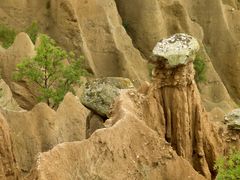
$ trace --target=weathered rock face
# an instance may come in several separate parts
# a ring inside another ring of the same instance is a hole
[[[7,110],[16,111],[21,111],[24,109],[21,109],[13,97],[12,93],[10,89],[6,83],[1,79],[0,82],[0,107]]]
[[[220,121],[218,120],[223,119],[223,115],[220,115],[227,113],[233,109],[236,108],[236,105],[230,96],[226,88],[217,73],[213,66],[209,57],[204,49],[200,49],[200,52],[201,56],[204,60],[206,64],[206,68],[205,75],[206,79],[203,83],[198,83],[198,87],[201,93],[201,98],[205,108],[207,112],[211,112],[213,115],[209,115],[216,121]],[[218,114],[214,114],[214,113],[218,108],[222,113]]]
[[[149,86],[140,88],[145,95],[139,93],[134,90],[122,89],[130,86],[128,81],[112,81],[112,86],[118,90],[118,96],[114,97],[115,101],[110,118],[105,123],[106,128],[98,130],[93,133],[90,128],[98,129],[103,127],[101,123],[97,125],[91,122],[94,118],[88,111],[79,124],[79,115],[84,111],[73,95],[67,95],[64,101],[56,112],[41,103],[29,112],[15,113],[5,111],[4,115],[8,119],[12,134],[14,147],[13,148],[16,160],[22,171],[28,172],[34,163],[38,153],[48,151],[40,154],[34,167],[27,179],[38,179],[42,180],[53,179],[91,179],[95,178],[104,179],[184,179],[205,179],[194,170],[196,170],[210,180],[213,169],[213,164],[216,158],[223,148],[214,128],[209,122],[201,101],[194,79],[194,72],[192,60],[185,65],[181,62],[172,66],[160,59],[156,63],[153,84]],[[105,87],[109,79],[106,79],[94,84],[95,89]],[[19,120],[23,124],[27,124],[27,130],[19,126]],[[101,96],[104,101],[106,96]],[[86,136],[90,138],[85,140]],[[100,93],[92,93],[95,95]]]
[[[239,67],[239,10],[240,4],[235,0],[228,1],[190,0],[105,0],[101,1],[93,0],[43,0],[39,1],[15,0],[2,0],[0,4],[0,21],[18,29],[23,29],[34,20],[38,20],[43,31],[48,33],[62,45],[68,49],[81,49],[85,56],[92,71],[98,76],[124,76],[139,81],[146,79],[146,71],[143,59],[139,52],[147,58],[158,40],[165,36],[178,32],[187,32],[204,42],[206,51],[202,52],[207,62],[207,81],[199,85],[201,89],[207,109],[213,113],[215,119],[219,121],[219,114],[223,114],[232,108],[232,103],[224,84],[234,98],[238,99],[240,94]],[[89,140],[73,143],[65,143],[40,156],[39,164],[32,175],[41,179],[73,179],[80,174],[87,178],[100,178],[104,179],[121,177],[131,179],[138,178],[167,179],[170,175],[174,179],[181,179],[188,176],[197,178],[198,176],[188,163],[174,154],[175,160],[170,159],[166,161],[162,160],[161,147],[167,149],[166,154],[170,147],[164,142],[165,138],[178,154],[189,161],[197,170],[209,178],[209,169],[213,172],[212,168],[218,152],[222,149],[221,143],[218,139],[214,128],[208,121],[193,78],[193,70],[191,62],[178,68],[173,60],[176,67],[171,69],[159,65],[154,73],[154,84],[141,89],[146,95],[146,99],[137,93],[129,93],[130,98],[125,96],[116,103],[117,110],[112,118],[106,121],[109,129],[103,129],[94,133]],[[22,171],[28,171],[37,153],[48,150],[53,146],[60,142],[78,139],[79,131],[76,125],[68,124],[66,120],[74,114],[69,110],[70,114],[64,115],[61,123],[50,117],[58,117],[55,112],[43,105],[38,105],[34,111],[18,113],[4,112],[5,116],[8,118],[12,133],[16,158]],[[18,102],[22,107],[30,109],[35,102],[33,97],[29,91],[30,87],[23,83],[11,83],[11,72],[20,59],[33,53],[33,46],[26,35],[21,34],[21,37],[13,47],[7,50],[0,48],[0,66],[3,71],[3,77],[12,90]],[[234,131],[227,131],[228,135],[222,134],[223,139],[239,146],[240,136]],[[90,125],[95,116],[87,122],[87,138],[92,134],[91,127],[101,127],[101,125]],[[73,106],[69,102],[67,106],[63,106],[61,111],[68,114],[68,106],[74,109],[77,105]],[[0,162],[0,178],[5,178],[2,172],[8,172]],[[0,150],[9,147],[9,143],[2,145],[0,140]],[[72,124],[78,124],[73,120],[80,116],[77,114],[70,120]],[[143,141],[151,145],[139,147]],[[131,115],[123,115],[127,110]],[[158,161],[157,155],[161,156],[160,161]],[[93,157],[93,161],[89,160],[89,156]],[[215,67],[220,76],[214,71]],[[134,107],[129,105],[133,101]],[[145,124],[138,120],[144,120]],[[129,175],[125,174],[129,169]],[[177,177],[180,173],[183,177]],[[118,177],[113,174],[117,172]],[[146,127],[146,123],[150,128]],[[155,130],[158,134],[151,130]]]
[[[234,98],[238,99],[238,89],[239,84],[238,75],[238,43],[239,39],[238,32],[239,1],[235,0],[230,1],[222,0],[210,3],[206,0],[178,0],[174,1],[164,0],[152,0],[150,3],[149,0],[107,0],[101,3],[95,0],[88,1],[64,0],[21,1],[17,0],[2,0],[0,7],[0,22],[11,26],[19,30],[23,30],[33,21],[38,21],[42,31],[50,35],[65,48],[71,50],[75,49],[79,54],[79,48],[85,56],[90,67],[97,76],[123,76],[127,77],[138,82],[145,78],[147,74],[143,59],[139,54],[139,50],[146,59],[150,56],[153,48],[160,39],[172,34],[185,32],[197,37],[199,41],[203,41],[206,49],[202,55],[206,59],[207,65],[207,81],[199,86],[202,90],[203,97],[208,111],[212,111],[214,105],[226,112],[232,109],[234,105],[228,93],[229,90]],[[214,68],[216,69],[220,76],[219,77]],[[229,64],[231,58],[233,63]],[[220,78],[224,80],[224,85]],[[226,84],[228,91],[225,89]],[[125,27],[127,34],[123,27]],[[211,59],[207,56],[210,55]]]
[[[98,76],[120,76],[127,77],[138,83],[143,79],[147,80],[147,71],[146,62],[141,56],[139,51],[135,49],[130,39],[122,25],[120,17],[117,11],[116,5],[114,0],[104,0],[100,3],[96,0],[85,2],[85,0],[59,0],[47,0],[24,3],[20,3],[15,0],[9,2],[6,1],[0,5],[0,10],[2,10],[0,21],[18,28],[22,30],[30,24],[32,20],[37,20],[42,28],[41,29],[46,32],[68,49],[73,49],[77,50],[79,55],[79,48],[83,52],[92,71]],[[13,22],[11,12],[13,11],[20,16],[18,19],[20,21]],[[134,69],[138,65],[138,70]]]
[[[97,113],[102,116],[109,116],[111,106],[116,98],[120,93],[120,89],[127,89],[132,88],[134,87],[130,80],[126,78],[119,78],[113,77],[109,78],[102,78],[90,80],[89,81],[85,83],[85,87],[82,94],[80,99],[83,104]]]
[[[214,159],[221,150],[221,148],[217,149],[212,146],[214,143],[218,143],[222,142],[216,137],[215,138],[216,133],[208,120],[207,115],[201,103],[201,99],[196,85],[194,79],[194,73],[193,64],[191,61],[184,66],[180,61],[178,65],[170,69],[168,63],[164,64],[160,61],[156,67],[154,73],[154,77],[153,84],[151,85],[147,94],[147,99],[145,103],[144,113],[146,122],[150,127],[158,132],[162,138],[165,138],[172,146],[174,150],[176,150],[177,154],[188,160],[193,166],[197,170],[207,178],[211,177],[210,171],[213,171],[213,167]],[[207,129],[211,129],[212,133]]]
[[[0,113],[0,179],[3,180],[14,180],[18,179],[18,171],[16,162],[12,149],[12,142],[10,136],[10,130],[6,121],[4,117]]]
[[[236,109],[226,115],[225,116],[224,121],[227,125],[229,129],[236,130],[240,130],[240,109]]]
[[[201,0],[197,0],[193,6],[188,8],[191,15],[196,18],[196,20],[203,28],[205,36],[204,39],[205,46],[207,47],[210,58],[211,57],[213,64],[215,68],[228,90],[230,94],[233,98],[239,102],[240,86],[240,82],[238,77],[239,71],[239,37],[239,23],[238,19],[240,18],[239,9],[239,3],[237,0],[229,1],[221,0],[223,1],[212,1],[210,2],[206,0],[202,1]],[[231,59],[231,63],[229,63],[229,59]]]
[[[13,79],[13,72],[15,71],[16,67],[17,64],[20,63],[23,58],[30,57],[34,55],[35,53],[34,49],[34,45],[32,44],[31,40],[26,33],[22,33],[18,34],[12,46],[6,50],[1,52],[0,50],[0,65],[2,77],[6,83],[7,83],[11,90],[15,99],[18,103],[19,105],[25,109],[31,109],[36,103],[36,99],[33,95],[34,90],[33,86],[24,82],[14,82]]]
[[[89,179],[95,178],[104,179],[141,179],[145,178],[150,179],[163,179],[167,178],[178,179],[180,174],[182,179],[186,177],[197,179],[202,177],[189,175],[186,176],[184,172],[176,172],[176,170],[185,171],[188,166],[183,159],[185,167],[174,170],[174,174],[168,169],[169,165],[174,168],[177,159],[179,158],[171,148],[171,145],[178,155],[189,161],[197,171],[201,172],[206,177],[210,180],[211,176],[210,170],[213,170],[213,164],[217,154],[221,149],[215,149],[214,143],[220,143],[219,139],[214,136],[214,129],[208,121],[206,114],[202,105],[194,79],[194,74],[193,65],[190,60],[185,66],[180,62],[172,67],[159,61],[160,65],[156,67],[155,71],[153,84],[149,88],[146,96],[139,94],[134,90],[123,90],[119,91],[120,95],[114,104],[111,118],[107,120],[105,124],[107,128],[97,131],[87,140],[81,142],[69,143],[64,143],[57,146],[52,150],[39,156],[36,166],[28,177],[30,179],[78,179],[76,178]],[[62,158],[59,159],[60,154]]]
[[[3,110],[4,117],[7,119],[11,133],[13,144],[13,149],[16,161],[23,175],[31,169],[32,165],[35,161],[36,156],[41,152],[47,151],[52,148],[56,145],[63,142],[78,141],[82,140],[86,138],[86,123],[87,117],[90,112],[80,103],[79,99],[71,94],[67,94],[56,112],[48,107],[46,104],[41,103],[34,107],[31,111],[25,112],[15,112]]]
[[[175,33],[187,33],[192,35],[202,41],[204,35],[201,27],[195,20],[194,22],[191,16],[190,16],[187,8],[192,6],[196,2],[189,0],[187,4],[186,1],[179,0],[175,1],[163,0],[159,1],[157,0],[153,0],[150,2],[147,0],[134,0],[130,1],[126,0],[116,0],[116,3],[124,24],[128,24],[127,30],[133,41],[136,47],[140,49],[146,57],[152,55],[152,50],[158,41],[164,37],[171,35]]]
[[[224,149],[222,155],[229,155],[230,152],[234,149],[239,150],[240,148],[240,142],[239,123],[239,109],[235,109],[230,112],[226,114],[225,112],[223,116],[222,117],[222,121],[215,121],[215,123],[214,123],[218,128],[218,135],[221,139],[223,143]],[[215,114],[219,114],[222,112],[218,110],[214,110],[216,111]]]
[[[108,128],[96,131],[89,139],[80,142],[64,143],[55,147],[50,151],[40,154],[35,167],[27,179],[32,180],[37,179],[44,180],[89,179],[157,179],[161,180],[168,179],[172,180],[179,179],[205,179],[194,170],[193,170],[189,163],[185,160],[177,155],[172,149],[169,144],[164,141],[158,134],[147,126],[135,112],[140,111],[136,107],[137,105],[130,94],[126,93],[121,93],[119,100],[123,100],[121,105],[117,106],[115,110],[117,113],[110,118],[117,119],[117,123]]]
[[[150,88],[146,102],[145,112],[146,118],[146,122],[151,128],[155,130],[172,145],[178,154],[191,162],[196,169],[210,179],[211,175],[209,169],[207,161],[206,154],[213,154],[214,159],[216,156],[215,149],[209,149],[207,152],[204,148],[206,144],[212,144],[212,142],[208,142],[208,136],[214,133],[204,134],[206,131],[203,126],[204,122],[208,124],[206,115],[203,107],[201,104],[200,96],[198,94],[197,88],[193,80],[193,69],[192,64],[188,64],[187,67],[183,67],[172,70],[161,70],[161,74],[159,71],[158,77],[154,83]],[[219,142],[217,138],[213,143]],[[179,78],[177,83],[175,78]]]
[[[238,60],[239,53],[238,47],[239,35],[236,33],[239,22],[237,17],[239,16],[239,3],[237,0],[229,1],[221,0],[208,2],[207,0],[203,1],[199,0],[152,0],[151,2],[148,0],[116,0],[119,13],[123,20],[123,24],[127,25],[127,31],[132,39],[135,46],[148,58],[152,54],[152,50],[158,41],[163,38],[171,35],[175,33],[187,33],[197,38],[201,45],[200,55],[205,61],[207,66],[206,75],[206,81],[198,86],[201,90],[201,94],[208,111],[212,111],[216,106],[226,112],[234,108],[234,104],[228,93],[231,88],[231,96],[233,91],[237,92],[240,88],[236,88],[240,82],[238,78],[239,67]],[[223,84],[221,78],[225,79]],[[231,11],[232,7],[233,5],[234,11]],[[231,63],[229,65],[229,59],[231,59]],[[225,86],[227,85],[228,91],[226,90]],[[218,120],[223,119],[220,116]]]

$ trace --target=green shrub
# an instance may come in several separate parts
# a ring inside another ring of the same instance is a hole
[[[12,29],[9,28],[4,25],[0,24],[0,41],[2,42],[2,46],[5,48],[7,48],[11,46],[14,41],[14,40],[16,36],[16,32]]]
[[[37,53],[35,57],[29,58],[24,59],[21,63],[17,65],[17,69],[14,75],[14,80],[26,80],[35,84],[38,89],[39,94],[38,99],[39,101],[46,102],[49,106],[53,107],[57,107],[63,99],[65,95],[69,91],[74,93],[73,86],[75,84],[80,84],[80,77],[87,74],[86,70],[83,67],[83,57],[77,58],[75,57],[74,53],[68,53],[56,45],[55,41],[46,35],[41,34],[40,36],[40,44],[36,50]]]
[[[205,62],[203,58],[199,56],[197,56],[194,61],[193,64],[194,64],[195,74],[195,78],[196,82],[202,82],[206,80],[205,74],[206,70],[206,66]]]
[[[35,43],[37,38],[37,36],[39,32],[39,27],[36,21],[33,21],[31,25],[28,27],[27,27],[25,31],[29,36],[33,43]]]
[[[215,166],[215,168],[218,172],[218,174],[216,178],[218,180],[235,180],[240,179],[240,151],[234,151],[234,150],[230,152],[228,156],[222,157],[217,160]]]
[[[2,24],[0,24],[0,41],[2,42],[2,46],[5,48],[9,48],[12,44],[13,43],[15,38],[17,34],[17,32],[15,30],[8,27]],[[37,22],[34,21],[30,26],[25,29],[25,31],[29,36],[33,43],[35,43],[37,36],[39,32],[39,27],[37,23]]]

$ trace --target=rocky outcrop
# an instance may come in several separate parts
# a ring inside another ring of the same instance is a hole
[[[34,49],[34,45],[32,44],[31,40],[26,33],[21,33],[19,34],[18,34],[12,46],[6,50],[1,52],[0,50],[0,63],[1,73],[2,77],[6,83],[7,83],[11,90],[15,99],[20,106],[25,109],[31,109],[36,103],[36,99],[33,94],[34,90],[34,86],[25,82],[14,82],[13,78],[13,74],[16,68],[16,65],[21,62],[24,58],[33,56],[35,53]]]
[[[156,61],[160,61],[159,60],[158,58],[162,58],[166,60],[165,65],[166,66],[168,64],[169,68],[173,68],[177,66],[184,65],[188,64],[189,62],[193,62],[196,56],[196,54],[199,50],[199,45],[198,41],[194,38],[188,35],[179,33],[172,36],[166,39],[164,39],[157,43],[153,50],[153,56],[157,57]]]
[[[217,72],[221,78],[223,82],[227,88],[231,96],[239,103],[240,83],[238,78],[239,66],[239,40],[239,21],[237,20],[240,16],[239,11],[239,3],[237,0],[229,1],[221,0],[223,1],[212,1],[210,2],[206,0],[202,1],[198,0],[188,9],[191,15],[202,27],[205,35],[204,39],[204,43],[208,51],[208,53]],[[231,63],[229,63],[229,59],[231,59]]]
[[[126,78],[108,77],[106,78],[90,79],[85,83],[82,94],[80,98],[82,103],[83,104],[94,111],[100,115],[104,117],[109,117],[109,112],[110,114],[111,107],[114,102],[114,101],[119,94],[121,89],[127,89],[132,88],[134,87],[131,81]]]
[[[116,113],[109,119],[117,119],[117,123],[108,128],[96,131],[89,139],[79,142],[65,143],[58,145],[48,152],[40,154],[37,160],[35,167],[27,179],[32,180],[34,179],[45,180],[49,179],[54,180],[79,179],[153,179],[173,179],[205,179],[195,171],[193,169],[187,161],[180,157],[172,150],[171,146],[154,131],[148,127],[146,125],[142,118],[136,114],[140,109],[136,108],[137,105],[131,95],[127,92],[122,92],[119,98],[120,101],[124,99],[121,104],[114,109]]]
[[[78,141],[82,140],[86,138],[86,124],[87,118],[90,112],[79,102],[79,99],[71,94],[67,94],[62,102],[59,107],[57,111],[55,111],[50,108],[45,104],[41,103],[37,105],[30,111],[21,112],[17,112],[2,110],[3,115],[7,120],[10,130],[13,143],[13,151],[16,158],[16,162],[18,165],[23,175],[31,169],[32,165],[35,161],[37,155],[41,152],[47,151],[52,148],[56,145],[63,142]]]
[[[229,112],[233,109],[236,108],[236,105],[230,96],[226,88],[218,75],[211,62],[211,60],[207,54],[207,52],[202,48],[201,48],[199,53],[202,58],[206,64],[206,68],[205,75],[206,80],[197,84],[200,92],[202,101],[206,110],[211,114],[213,114],[209,116],[216,121],[223,119],[224,115],[220,114],[225,114]],[[214,112],[217,111],[221,111],[221,113],[215,114]]]
[[[85,47],[84,51],[88,60],[93,66],[93,70],[97,76],[121,76],[130,78],[134,83],[138,83],[142,80],[147,78],[147,72],[146,63],[140,54],[138,50],[134,48],[132,42],[122,25],[120,17],[117,11],[116,4],[114,0],[105,0],[100,3],[95,0],[84,3],[84,0],[78,1],[72,1],[72,3],[65,3],[61,2],[57,5],[61,7],[65,6],[64,5],[73,9],[75,13],[76,19],[80,28],[80,34],[84,43]],[[135,70],[136,65],[139,69]],[[91,11],[97,12],[93,14]]]
[[[217,124],[218,130],[218,135],[221,139],[224,144],[224,150],[223,155],[226,156],[224,155],[228,156],[231,151],[234,150],[239,150],[240,148],[240,142],[239,123],[239,109],[235,109],[230,112],[226,114],[224,114],[224,116],[220,122],[219,121],[215,121],[216,126]],[[215,112],[218,113],[220,112]]]
[[[194,72],[192,60],[194,59],[194,54],[193,59],[183,66],[180,60],[178,67],[176,64],[174,67],[169,66],[168,59],[162,59],[159,56],[154,72],[154,79],[152,84],[149,89],[143,110],[144,112],[146,122],[148,126],[155,130],[172,145],[173,149],[176,150],[177,154],[188,160],[193,166],[199,172],[209,179],[211,178],[211,171],[213,171],[213,166],[214,160],[221,151],[221,148],[217,149],[217,148],[221,142],[217,137],[217,133],[209,121],[206,113],[202,105],[200,96],[194,80]],[[182,39],[177,38],[175,39],[179,44],[183,43]],[[189,36],[188,38],[189,42],[194,38]],[[187,47],[191,52],[191,43]],[[184,53],[183,57],[187,58]],[[214,144],[218,146],[213,146]],[[181,57],[180,53],[179,57]]]
[[[120,96],[110,117],[105,124],[108,128],[102,129],[94,133],[95,129],[103,127],[101,117],[93,115],[88,116],[84,134],[90,138],[81,142],[64,143],[41,155],[32,175],[41,179],[61,178],[70,179],[82,174],[84,178],[104,178],[109,176],[115,179],[114,170],[120,178],[144,178],[167,179],[166,173],[176,179],[183,179],[178,174],[198,176],[189,163],[206,177],[210,178],[210,170],[214,177],[213,164],[218,154],[224,148],[222,140],[239,148],[240,140],[239,133],[221,126],[216,134],[215,128],[207,119],[218,121],[222,120],[223,114],[235,107],[228,93],[238,101],[240,95],[239,66],[239,2],[223,0],[216,1],[198,0],[151,0],[104,0],[100,2],[96,0],[44,0],[40,1],[12,0],[2,0],[0,6],[0,21],[21,31],[34,20],[38,21],[42,31],[48,33],[64,47],[70,50],[80,50],[84,54],[91,70],[98,76],[123,76],[139,82],[146,79],[147,74],[144,60],[148,58],[158,40],[168,35],[175,33],[186,32],[198,38],[201,48],[201,54],[207,64],[206,82],[198,84],[206,109],[211,112],[209,119],[203,107],[194,79],[192,62],[187,59],[179,67],[173,60],[175,68],[167,66],[157,61],[157,67],[153,74],[154,78],[152,85],[144,84],[140,87],[141,94],[131,91],[125,96]],[[73,105],[68,100],[68,105],[61,108],[63,118],[42,103],[29,112],[13,112],[1,110],[9,122],[16,160],[22,171],[27,172],[33,163],[37,153],[49,150],[58,143],[69,141],[82,140],[84,135],[77,128],[79,124],[75,122],[79,117],[80,112],[75,115],[72,111],[75,107],[79,107],[72,96]],[[32,87],[23,82],[15,83],[11,81],[12,72],[16,65],[23,57],[32,56],[34,47],[26,34],[21,33],[17,38],[13,46],[6,50],[0,47],[0,64],[3,78],[12,90],[14,96],[19,104],[26,109],[31,109],[36,102],[31,92]],[[155,152],[163,147],[167,149],[166,154],[171,151],[168,142],[181,158],[173,152],[172,159],[164,158],[160,151]],[[121,153],[125,147],[127,154],[126,158]],[[140,146],[142,141],[147,142],[149,146]],[[0,163],[0,176],[3,170]],[[89,155],[95,162],[88,160]],[[160,160],[155,163],[159,154]],[[161,60],[170,59],[166,56]]]
[[[85,3],[85,0],[76,1],[74,0],[49,0],[21,3],[15,0],[10,2],[4,1],[0,6],[2,11],[0,21],[18,28],[22,30],[30,24],[34,20],[38,21],[42,30],[48,33],[58,42],[67,49],[75,49],[79,55],[79,48],[85,56],[91,70],[98,76],[120,76],[127,77],[134,81],[138,85],[142,79],[147,79],[147,72],[146,61],[141,57],[140,52],[136,49],[134,47],[131,40],[122,25],[121,19],[117,11],[116,5],[114,0],[105,0],[100,3],[95,0],[89,1]],[[11,11],[19,15],[18,20],[13,24]],[[134,66],[139,66],[137,71]]]
[[[0,113],[0,179],[3,180],[14,180],[18,179],[18,171],[16,161],[13,153],[12,146],[12,142],[10,136],[10,130],[6,121],[4,117]]]
[[[201,45],[200,56],[204,59],[207,66],[206,75],[206,81],[198,84],[204,104],[208,111],[212,111],[215,108],[219,108],[225,113],[230,111],[235,106],[229,95],[229,88],[236,92],[238,88],[233,88],[233,83],[235,87],[239,82],[237,73],[232,79],[232,71],[229,59],[238,61],[236,43],[239,39],[235,32],[238,26],[238,21],[234,18],[233,20],[225,14],[231,14],[235,17],[238,16],[239,11],[236,5],[234,5],[234,11],[230,11],[231,7],[224,5],[227,2],[229,4],[240,4],[235,0],[233,0],[234,3],[225,0],[223,4],[221,0],[208,3],[207,0],[203,1],[199,0],[195,1],[191,0],[178,0],[174,1],[164,0],[153,0],[150,2],[147,0],[115,0],[124,25],[134,44],[147,58],[152,54],[152,50],[158,41],[158,40],[175,33],[182,33],[182,32],[190,34],[198,39]],[[236,70],[239,67],[237,63],[233,63]],[[219,121],[223,116],[214,119]],[[221,78],[227,79],[222,82]],[[222,73],[223,68],[226,73]],[[227,91],[225,86],[229,87]],[[229,80],[231,77],[231,84]]]
[[[21,109],[13,97],[12,93],[10,89],[6,83],[1,78],[0,83],[0,106],[3,110],[4,109],[12,111],[21,111],[24,109]]]
[[[206,82],[200,84],[201,94],[208,111],[212,111],[216,106],[226,113],[233,108],[234,104],[229,96],[228,90],[235,99],[237,98],[238,84],[238,57],[238,35],[237,35],[239,3],[235,0],[230,1],[222,0],[215,2],[208,3],[204,1],[178,0],[174,1],[164,0],[153,0],[150,2],[147,0],[110,0],[99,3],[93,0],[86,3],[83,0],[79,1],[70,0],[66,1],[48,0],[30,2],[26,1],[10,0],[12,1],[2,0],[0,7],[0,22],[13,27],[19,30],[23,30],[33,21],[38,21],[41,31],[48,34],[64,47],[69,50],[74,50],[79,54],[79,48],[85,56],[90,67],[97,76],[122,76],[129,77],[133,80],[141,81],[147,74],[142,57],[140,56],[139,51],[147,60],[158,40],[171,34],[183,32],[191,34],[205,44],[202,45],[203,53],[201,53],[207,63]],[[235,62],[233,66],[228,64],[230,58]],[[218,77],[217,71],[221,77]],[[234,72],[234,78],[231,77]],[[224,79],[224,85],[221,79]],[[228,91],[225,89],[226,84]],[[211,59],[207,56],[210,55]]]
[[[153,0],[150,2],[147,0],[134,0],[130,1],[124,0],[116,0],[116,2],[118,9],[123,21],[123,24],[127,24],[127,31],[133,40],[135,46],[142,51],[147,58],[152,54],[152,50],[160,38],[161,39],[167,36],[175,33],[179,33],[184,32],[192,35],[200,40],[202,40],[204,34],[203,33],[202,29],[197,22],[192,21],[191,17],[189,15],[187,7],[191,6],[194,2],[185,3],[185,1],[179,0],[173,1],[163,0],[159,1],[157,0]]]
[[[224,121],[227,125],[229,129],[236,130],[240,130],[240,109],[236,109],[231,112],[225,115]]]
[[[149,86],[148,91],[143,87],[139,88],[143,92],[147,92],[147,94],[141,94],[134,90],[120,90],[119,95],[115,101],[110,118],[106,120],[105,124],[106,128],[94,132],[89,139],[80,142],[68,143],[63,143],[46,152],[39,155],[36,164],[27,179],[38,179],[42,180],[49,179],[91,179],[95,178],[104,179],[188,179],[205,179],[194,171],[196,170],[204,175],[207,179],[211,179],[214,161],[217,155],[222,150],[215,148],[222,142],[218,139],[214,128],[209,122],[205,111],[201,103],[200,97],[194,79],[194,73],[192,61],[194,58],[194,52],[186,65],[181,64],[188,58],[184,53],[183,55],[186,59],[182,58],[178,65],[171,66],[167,58],[157,58],[153,84]],[[189,50],[197,51],[198,45],[195,50],[190,43],[187,45]],[[183,38],[175,39],[180,45],[183,40]],[[191,42],[193,37],[183,35]],[[196,169],[193,170],[190,164]]]

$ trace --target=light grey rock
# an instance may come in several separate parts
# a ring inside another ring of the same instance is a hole
[[[224,120],[224,121],[227,125],[229,129],[238,130],[240,130],[240,107],[239,109],[235,109],[229,113],[225,115]]]
[[[125,78],[117,77],[109,77],[105,78],[101,78],[90,80],[86,83],[81,96],[80,99],[83,105],[84,105],[98,114],[105,117],[105,116],[109,117],[109,113],[111,106],[113,103],[115,99],[119,94],[121,89],[129,89],[134,87],[132,83],[129,79]]]
[[[200,46],[199,45],[198,41],[193,37],[189,35],[181,33],[172,36],[166,39],[159,41],[156,45],[153,50],[153,56],[156,57],[155,61],[163,60],[167,60],[166,61],[170,68],[175,67],[179,65],[184,65],[188,63],[189,62],[194,61],[196,54],[198,51]]]

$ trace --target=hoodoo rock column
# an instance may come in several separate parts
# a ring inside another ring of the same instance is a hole
[[[192,164],[194,168],[206,177],[210,179],[211,175],[210,170],[212,170],[212,162],[207,161],[215,159],[215,151],[212,145],[212,139],[206,136],[214,137],[214,140],[218,141],[214,136],[213,132],[206,134],[204,127],[209,123],[207,116],[201,102],[200,96],[194,79],[194,71],[193,64],[196,54],[199,49],[199,45],[196,39],[191,36],[184,34],[175,34],[175,35],[167,39],[162,40],[158,42],[153,51],[154,57],[152,61],[156,66],[153,72],[153,82],[148,91],[144,111],[146,111],[146,122],[151,128],[155,130],[164,138],[168,141],[178,154],[188,160]]]

